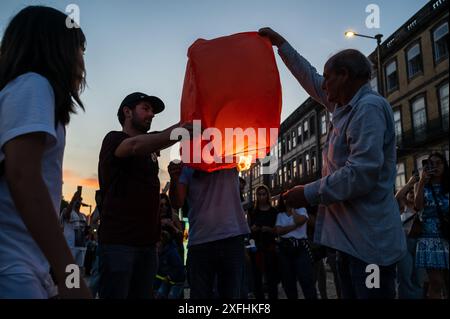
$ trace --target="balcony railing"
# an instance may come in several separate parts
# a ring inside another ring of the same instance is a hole
[[[433,142],[443,138],[447,139],[449,127],[448,122],[448,114],[447,116],[433,120],[428,122],[423,126],[414,128],[410,130],[406,131],[402,134],[401,138],[397,137],[397,148],[400,154],[401,155],[417,150],[424,150],[429,148],[429,144]]]

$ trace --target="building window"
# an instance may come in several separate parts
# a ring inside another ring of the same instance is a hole
[[[422,71],[422,59],[419,42],[414,45],[408,49],[407,54],[408,77],[409,78],[411,78]]]
[[[317,161],[315,152],[312,152],[311,157],[311,172],[313,173],[317,171]]]
[[[315,116],[312,116],[309,120],[309,127],[310,135],[311,137],[315,135]]]
[[[420,97],[413,101],[412,106],[413,120],[414,134],[417,139],[422,139],[425,137],[426,129],[427,118],[426,114],[425,101],[424,97]]]
[[[321,135],[325,135],[327,132],[327,130],[326,115],[324,112],[321,116],[321,120],[320,129]]]
[[[299,127],[298,125],[297,133],[298,131],[297,144],[299,144],[299,146],[302,142],[302,125],[300,125]]]
[[[287,138],[287,152],[288,152],[290,151],[292,147],[290,135],[288,134],[286,138]]]
[[[293,178],[296,178],[297,176],[297,162],[295,159],[292,163],[293,173]]]
[[[284,182],[287,183],[288,179],[287,172],[287,168],[286,164],[283,168],[283,172]]]
[[[394,115],[395,131],[397,143],[401,143],[402,139],[402,127],[401,116],[401,112],[400,110],[396,110],[395,112],[394,110]]]
[[[282,156],[281,151],[282,149],[281,142],[278,142],[277,152],[278,156],[278,158],[281,158],[281,154]]]
[[[278,185],[282,185],[282,171],[280,168],[278,171]]]
[[[449,125],[449,83],[446,83],[439,88],[439,97],[441,112],[442,123],[443,127],[447,129],[448,131]]]
[[[282,146],[281,155],[287,154],[286,153],[286,141],[284,137],[282,140]]]
[[[397,68],[397,64],[396,61],[393,61],[387,65],[385,70],[386,76],[386,83],[387,91],[389,92],[394,90],[398,88]]]
[[[434,54],[435,62],[439,62],[440,61],[448,56],[448,23],[446,22],[444,23],[434,30],[433,34],[434,48]]]
[[[308,133],[309,129],[309,124],[307,120],[303,123],[303,126],[304,138],[306,141],[309,137]]]
[[[272,189],[275,188],[275,181],[276,177],[274,176],[272,176],[271,179],[271,187]]]
[[[310,173],[310,156],[311,155],[307,154],[305,156],[306,173],[308,176]]]
[[[297,143],[296,142],[296,133],[294,129],[291,133],[292,147],[293,148],[295,148]]]
[[[403,163],[398,163],[396,166],[397,172],[395,184],[395,187],[397,191],[404,186],[405,186],[406,182],[405,164]]]
[[[289,179],[287,179],[290,184],[292,178],[291,173],[291,163],[288,163],[287,166],[287,178]]]
[[[303,175],[303,162],[302,158],[299,158],[298,161],[298,169],[299,177],[301,178]]]

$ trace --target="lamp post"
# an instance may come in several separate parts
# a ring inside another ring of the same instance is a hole
[[[346,37],[349,38],[356,36],[366,38],[375,39],[377,42],[377,69],[378,89],[379,93],[383,96],[384,96],[384,90],[383,73],[381,67],[381,40],[383,36],[382,34],[377,34],[374,36],[370,36],[356,33],[352,31],[346,31],[345,34]]]

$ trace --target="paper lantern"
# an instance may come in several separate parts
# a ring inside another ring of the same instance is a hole
[[[282,102],[280,79],[271,43],[267,39],[260,36],[255,32],[246,32],[210,40],[199,39],[192,44],[188,51],[188,58],[181,103],[181,123],[193,121],[195,125],[201,120],[201,126],[204,130],[202,135],[196,136],[192,141],[182,143],[182,160],[190,167],[208,172],[236,167],[243,169],[249,168],[250,163],[266,156],[272,146],[277,142]]]

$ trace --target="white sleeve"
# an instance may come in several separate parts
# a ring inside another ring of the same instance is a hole
[[[309,218],[306,208],[302,207],[302,208],[295,209],[295,212],[299,215],[304,216],[308,218]]]
[[[48,81],[43,77],[35,73],[27,73],[14,80],[2,90],[0,102],[0,161],[4,160],[3,146],[9,141],[19,136],[30,133],[37,132],[42,132],[46,133],[56,141],[55,116],[55,106],[53,89]]]

